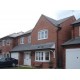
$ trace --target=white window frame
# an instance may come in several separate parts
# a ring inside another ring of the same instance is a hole
[[[11,41],[9,38],[7,41],[6,39],[6,45],[10,45]]]
[[[31,36],[28,36],[28,43],[31,43]]]
[[[50,60],[50,51],[36,51],[35,54],[35,61],[38,62],[49,62]],[[49,52],[49,60],[45,60],[46,57],[45,56],[46,52]],[[42,58],[41,53],[43,53],[43,60],[41,60],[41,56]],[[36,60],[36,56],[38,56],[38,60]],[[39,59],[40,59],[40,60],[39,61]]]
[[[2,40],[2,46],[5,46],[5,40]]]
[[[20,44],[24,44],[24,37],[20,37]]]
[[[42,29],[44,30],[40,30],[38,33],[38,40],[48,39],[48,30],[46,29]],[[47,31],[47,35],[46,33]],[[42,35],[42,33],[43,33],[43,34]]]
[[[79,27],[79,37],[80,35],[80,25]]]

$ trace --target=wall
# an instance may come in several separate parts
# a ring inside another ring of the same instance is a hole
[[[74,19],[76,18],[73,17],[69,18],[69,19],[65,21],[60,25],[61,29],[58,33],[58,38],[57,45],[58,43],[57,51],[57,55],[58,67],[62,67],[63,65],[63,57],[64,59],[63,54],[63,49],[61,45],[65,42],[71,39],[72,37],[71,33],[72,29],[71,23],[72,23],[76,20]]]
[[[51,42],[55,42],[56,40],[56,27],[49,22],[44,16],[41,16],[39,20],[33,30],[31,35],[32,37],[32,44],[41,44]],[[38,40],[38,31],[42,30],[43,29],[48,29],[48,39],[40,40]]]
[[[41,68],[49,68],[49,62],[36,62],[35,59],[35,51],[32,51],[31,54],[32,54],[31,57],[31,64],[34,68],[36,64],[37,65],[41,65],[40,69]],[[54,65],[53,63],[53,68],[56,68],[56,58],[54,58],[54,56],[52,52],[50,52],[50,61],[53,61]]]

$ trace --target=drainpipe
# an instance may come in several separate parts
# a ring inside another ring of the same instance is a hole
[[[73,28],[72,35],[73,37],[71,38],[75,38],[75,34],[74,25]]]
[[[59,34],[58,36],[60,29],[61,31],[60,23],[57,27],[56,25],[57,29],[56,32],[57,30],[57,34],[56,47],[56,54],[57,52],[56,57],[56,61],[58,68],[60,65],[59,58],[59,54],[57,53],[59,53],[58,49],[59,39],[58,40],[59,36]]]

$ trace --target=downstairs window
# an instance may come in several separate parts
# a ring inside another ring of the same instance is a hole
[[[50,52],[48,51],[36,51],[35,54],[35,61],[42,62],[49,62],[50,60]]]

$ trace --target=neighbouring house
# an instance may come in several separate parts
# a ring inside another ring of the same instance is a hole
[[[69,40],[62,45],[64,49],[63,52],[64,50],[63,55],[64,59],[63,64],[63,68],[72,69],[80,69],[80,17],[79,19],[72,23],[72,39]]]
[[[17,38],[18,42],[18,45],[13,48],[10,52],[11,52],[11,57],[13,58],[17,58],[19,61],[19,65],[31,65],[31,56],[30,58],[31,54],[30,52],[31,51],[27,50],[31,48],[31,34],[32,30],[30,30],[21,35],[17,37],[18,39]],[[29,54],[28,55],[28,53],[29,53]]]
[[[0,58],[5,57],[10,57],[10,55],[9,51],[15,47],[16,45],[17,47],[18,41],[17,43],[17,38],[16,37],[24,33],[22,32],[18,32],[20,33],[14,33],[1,38],[0,41]]]
[[[74,16],[71,16],[63,19],[57,20],[55,20],[44,15],[41,15],[41,16],[38,21],[34,28],[32,29],[34,30],[29,31],[22,35],[18,37],[18,45],[11,50],[10,52],[12,57],[15,57],[16,54],[18,54],[19,65],[27,65],[38,68],[45,68],[54,67],[52,68],[62,67],[63,65],[63,49],[61,45],[65,42],[69,40],[70,38],[71,40],[71,31],[72,29],[71,24],[76,20]]]

